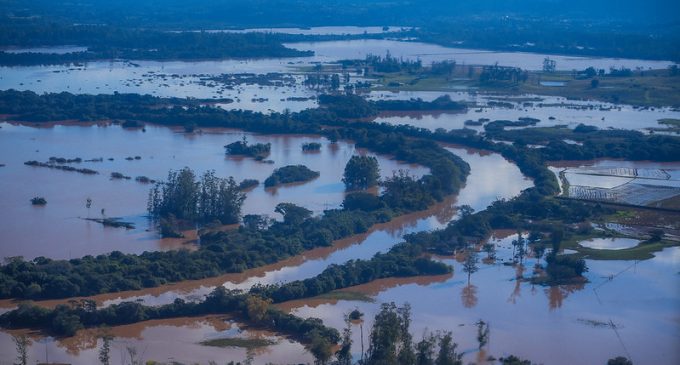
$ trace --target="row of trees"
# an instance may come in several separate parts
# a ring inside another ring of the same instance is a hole
[[[7,45],[24,46],[37,45],[41,46],[53,44],[60,45],[67,44],[87,47],[87,51],[75,52],[63,54],[33,53],[16,53],[0,52],[0,64],[11,65],[65,64],[107,59],[162,60],[180,59],[185,60],[272,57],[298,57],[311,56],[314,52],[296,50],[283,46],[281,37],[274,34],[260,33],[185,32],[169,32],[146,29],[133,29],[119,28],[103,25],[71,25],[55,23],[51,24],[29,24],[22,26],[4,26],[0,44]]]

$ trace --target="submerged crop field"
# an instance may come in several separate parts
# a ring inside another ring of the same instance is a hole
[[[501,3],[494,1],[211,1],[87,0],[57,3],[40,0],[0,3],[0,364],[138,365],[247,364],[392,365],[679,364],[680,252],[680,86],[677,4],[659,0],[642,4],[604,0]]]

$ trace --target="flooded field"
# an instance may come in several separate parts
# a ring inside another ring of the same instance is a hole
[[[596,249],[618,250],[623,249],[631,248],[636,246],[641,242],[638,240],[626,238],[596,238],[580,242],[579,241],[579,245],[584,247]]]
[[[483,131],[483,126],[466,125],[465,121],[494,120],[516,120],[526,117],[540,119],[535,127],[547,127],[561,125],[573,128],[581,124],[591,125],[603,129],[613,128],[638,130],[649,134],[648,128],[660,128],[659,120],[669,116],[680,118],[680,111],[663,108],[638,108],[628,105],[617,105],[600,102],[567,100],[567,98],[535,95],[526,95],[515,97],[500,97],[492,95],[463,92],[400,92],[372,91],[369,97],[375,100],[399,100],[417,98],[430,101],[444,94],[449,95],[452,100],[469,102],[478,105],[462,112],[450,113],[442,112],[423,114],[381,115],[376,121],[397,125],[402,124],[415,126],[434,130],[438,128],[451,129],[469,128]],[[494,106],[489,103],[499,101],[510,104],[511,108]]]
[[[225,108],[257,110],[262,112],[290,110],[297,111],[316,106],[315,101],[308,99],[318,93],[301,85],[300,68],[312,66],[319,63],[333,63],[345,59],[364,59],[368,54],[383,55],[388,51],[394,56],[406,59],[420,59],[425,63],[444,60],[455,60],[461,64],[477,64],[490,65],[499,62],[503,65],[520,67],[531,70],[540,69],[546,55],[529,53],[510,53],[449,48],[424,43],[387,40],[354,40],[343,41],[287,44],[292,48],[315,51],[315,55],[311,57],[276,59],[230,60],[190,62],[170,61],[166,62],[150,61],[100,61],[74,65],[0,67],[0,89],[32,90],[39,93],[68,91],[74,93],[137,93],[168,97],[225,98],[234,99],[233,103],[224,105]],[[651,61],[550,56],[557,60],[558,69],[568,70],[585,68],[591,66],[598,68],[620,67],[637,68],[665,68],[671,63],[663,61]],[[297,80],[296,85],[276,86],[245,84],[229,87],[212,82],[206,82],[206,78],[224,74],[239,74],[243,73],[262,74],[273,73],[296,74]],[[573,117],[585,122],[602,118],[596,113],[590,114],[585,120],[578,114]],[[28,49],[19,49],[14,52],[24,52]],[[620,128],[627,128],[619,120]],[[658,127],[655,118],[652,127]],[[502,114],[508,110],[499,110]]]
[[[479,361],[489,355],[497,357],[513,354],[537,363],[554,364],[603,364],[610,358],[624,354],[636,364],[673,364],[680,361],[680,352],[677,346],[680,329],[677,322],[677,309],[680,305],[680,288],[677,269],[680,264],[680,248],[676,247],[657,253],[655,258],[641,262],[623,261],[588,261],[588,284],[548,287],[536,286],[517,280],[517,276],[530,276],[536,259],[528,259],[523,266],[504,266],[498,261],[494,264],[480,264],[480,270],[472,276],[469,285],[461,263],[454,260],[445,260],[456,268],[454,275],[448,278],[433,277],[430,282],[412,281],[377,282],[347,289],[370,295],[375,299],[374,303],[342,300],[330,302],[290,303],[294,313],[306,317],[318,317],[338,329],[344,328],[343,315],[356,308],[365,313],[364,342],[368,341],[368,330],[381,302],[411,303],[413,316],[411,330],[416,342],[422,338],[424,331],[453,330],[454,341],[458,342],[466,363]],[[481,319],[489,323],[491,331],[489,344],[483,353],[477,350],[477,327],[474,323]],[[491,240],[495,244],[497,257],[502,260],[510,258],[511,242],[517,235],[502,235]],[[354,344],[361,344],[359,325],[353,325]],[[360,346],[354,346],[354,359],[360,358]]]
[[[57,126],[42,128],[0,123],[0,163],[5,164],[0,170],[0,210],[17,218],[12,220],[0,219],[0,229],[3,233],[2,257],[23,256],[28,259],[40,256],[56,258],[72,258],[109,252],[116,250],[130,253],[183,247],[183,240],[159,240],[157,233],[148,231],[149,224],[146,218],[146,205],[150,184],[143,184],[133,180],[139,175],[162,181],[170,170],[189,166],[199,174],[213,168],[219,177],[233,176],[238,182],[247,178],[263,181],[278,167],[302,163],[321,173],[320,177],[308,183],[265,189],[262,184],[247,193],[243,214],[268,214],[274,216],[274,207],[281,202],[289,202],[304,206],[318,214],[325,209],[339,207],[344,197],[344,186],[341,181],[344,166],[353,154],[367,154],[344,142],[333,144],[319,137],[283,136],[263,136],[225,130],[205,130],[201,133],[188,134],[167,128],[147,125],[145,130],[127,130],[115,125],[105,126]],[[252,143],[271,143],[270,163],[258,162],[251,158],[226,157],[223,146],[245,136]],[[86,175],[78,173],[23,165],[30,160],[45,162],[52,156],[72,159],[80,156],[83,160],[103,158],[102,162],[85,162],[69,165],[98,171],[99,175]],[[391,160],[388,156],[378,156],[382,177],[388,177],[397,169],[407,169],[415,176],[422,176],[428,169]],[[79,218],[100,218],[102,213],[108,217],[119,217],[136,225],[134,230],[105,227]],[[321,143],[322,147],[319,153],[304,153],[301,144],[313,141]],[[31,206],[30,199],[36,196],[46,197],[47,205],[43,207]],[[130,176],[132,180],[111,180],[112,171]],[[86,198],[92,198],[92,208],[86,209]]]
[[[311,50],[315,52],[315,60],[326,62],[342,59],[364,59],[367,54],[384,55],[389,51],[393,57],[409,60],[419,59],[425,64],[429,64],[435,61],[454,60],[459,64],[490,65],[497,63],[502,66],[519,67],[528,70],[542,70],[544,58],[548,57],[556,61],[556,69],[569,71],[575,69],[580,70],[592,66],[598,69],[604,69],[625,67],[632,69],[639,67],[644,69],[653,68],[665,68],[673,63],[669,61],[658,61],[606,58],[596,58],[569,56],[549,55],[537,53],[513,52],[502,52],[472,49],[447,47],[419,42],[404,42],[393,40],[366,40],[289,43],[286,46],[300,50]]]
[[[680,164],[674,163],[661,164],[644,162],[612,161],[603,160],[590,164],[580,164],[567,168],[553,168],[560,181],[564,195],[572,198],[668,209],[678,209],[677,197],[680,196]]]

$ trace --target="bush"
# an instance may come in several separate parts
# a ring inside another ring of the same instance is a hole
[[[320,176],[320,172],[313,171],[303,165],[289,165],[276,169],[264,182],[265,187],[271,187],[283,184],[298,182],[303,182],[311,180]]]
[[[43,197],[35,197],[31,199],[31,204],[34,205],[38,205],[43,206],[41,205],[46,205],[47,203],[46,199]]]

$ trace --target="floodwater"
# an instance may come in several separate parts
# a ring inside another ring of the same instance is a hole
[[[618,250],[636,247],[640,242],[639,240],[627,238],[595,238],[580,242],[579,241],[579,245],[589,248],[597,249]]]
[[[563,161],[548,168],[558,177],[561,193],[572,198],[640,206],[653,207],[678,210],[678,196],[680,196],[680,162],[659,163],[643,161],[595,160],[597,161]],[[562,174],[568,184],[568,189],[565,189],[565,181],[559,178]]]
[[[627,59],[550,55],[537,53],[515,52],[502,52],[474,49],[446,47],[437,45],[419,42],[405,42],[394,40],[381,40],[367,39],[361,40],[287,43],[286,46],[300,50],[311,50],[315,52],[315,59],[329,62],[340,59],[364,59],[367,54],[384,55],[388,52],[394,57],[409,60],[420,60],[425,64],[447,60],[454,60],[459,64],[492,65],[497,63],[501,66],[519,67],[528,70],[542,70],[544,58],[548,57],[556,61],[556,69],[561,71],[582,70],[590,66],[600,69],[619,68],[623,67],[633,69],[640,67],[644,69],[652,68],[657,69],[664,69],[674,63],[670,61],[658,61]]]
[[[444,227],[447,223],[456,217],[456,207],[467,204],[477,211],[484,209],[497,199],[509,199],[519,194],[522,190],[532,186],[532,182],[523,176],[517,167],[497,154],[452,147],[446,147],[471,165],[471,171],[466,184],[457,197],[451,197],[425,211],[411,214],[397,218],[388,223],[374,226],[367,233],[336,241],[332,247],[318,248],[278,263],[236,274],[228,274],[220,277],[174,284],[158,288],[97,296],[95,298],[100,304],[107,305],[124,301],[140,301],[151,306],[172,303],[177,296],[189,300],[201,299],[219,284],[231,289],[246,289],[255,284],[270,284],[287,282],[309,278],[319,274],[329,265],[345,263],[351,259],[368,259],[378,252],[385,252],[401,240],[405,234]]]
[[[0,166],[0,208],[7,219],[0,220],[3,244],[0,253],[0,257],[23,256],[29,260],[40,255],[55,258],[72,258],[109,252],[116,250],[128,253],[179,248],[183,240],[160,240],[155,232],[149,232],[149,223],[145,217],[147,197],[151,185],[136,182],[134,177],[143,176],[163,181],[169,169],[179,169],[188,166],[199,174],[213,168],[220,177],[233,176],[237,182],[250,177],[263,182],[275,168],[301,163],[322,174],[310,182],[267,189],[262,184],[248,192],[242,214],[266,214],[275,217],[274,208],[279,202],[289,202],[304,206],[318,214],[326,209],[339,207],[344,197],[344,186],[341,181],[345,165],[353,154],[376,155],[355,148],[347,142],[332,144],[320,137],[280,135],[266,136],[227,130],[206,130],[202,133],[186,134],[166,127],[147,125],[145,130],[127,130],[115,125],[70,126],[58,125],[45,129],[1,122],[0,139]],[[240,139],[245,135],[250,143],[271,143],[271,164],[247,158],[225,156],[223,146]],[[83,162],[72,166],[97,170],[100,175],[88,175],[39,167],[24,166],[24,162],[31,160],[46,162],[51,156],[84,159],[103,158],[103,162]],[[417,178],[428,172],[425,167],[397,162],[386,156],[378,156],[382,178],[391,176],[393,171],[404,168]],[[105,227],[82,218],[102,218],[102,210],[106,217],[119,217],[136,224],[133,230]],[[300,147],[309,141],[323,144],[319,153],[304,153]],[[48,203],[44,207],[31,206],[30,199],[36,196],[45,197]],[[132,180],[110,180],[112,171],[130,176]],[[87,197],[92,199],[91,209],[86,208]],[[125,160],[138,155],[140,160]]]
[[[647,133],[649,128],[660,128],[659,120],[665,118],[680,118],[680,111],[669,108],[636,108],[630,105],[616,105],[602,102],[569,100],[561,97],[534,95],[525,95],[514,97],[499,97],[492,94],[479,94],[463,92],[401,92],[373,91],[368,97],[374,100],[399,100],[417,98],[430,101],[444,94],[449,95],[452,100],[475,103],[479,107],[473,107],[461,112],[415,113],[408,114],[386,115],[377,118],[376,122],[383,122],[395,125],[404,124],[434,130],[441,128],[448,130],[466,128],[483,131],[483,126],[469,126],[464,123],[469,120],[477,121],[482,118],[490,120],[516,120],[526,117],[540,119],[535,127],[547,127],[563,125],[573,129],[580,124],[592,125],[602,129],[612,128],[637,130]],[[488,104],[493,101],[501,101],[512,104],[512,108],[495,107]]]
[[[448,146],[448,150],[458,155],[471,165],[471,172],[466,185],[457,197],[451,197],[429,210],[398,218],[387,224],[377,226],[366,234],[357,236],[338,242],[332,247],[312,250],[276,265],[211,279],[193,282],[187,282],[149,290],[100,296],[95,299],[106,305],[126,300],[135,300],[154,305],[169,303],[178,297],[189,299],[198,299],[219,284],[232,288],[247,288],[256,283],[275,283],[307,278],[316,275],[331,263],[341,264],[351,259],[369,258],[377,252],[386,251],[394,244],[402,240],[404,234],[428,229],[441,228],[456,216],[456,206],[469,205],[476,210],[483,209],[495,200],[512,198],[533,184],[530,180],[522,176],[518,168],[497,154]],[[201,319],[155,321],[114,328],[114,347],[125,350],[128,345],[144,351],[146,358],[156,360],[173,359],[189,361],[186,357],[190,353],[195,361],[206,362],[210,359],[221,359],[218,349],[196,345],[200,341],[222,336],[220,327]],[[96,355],[96,341],[86,330],[71,342],[78,344],[79,352],[61,342],[50,338],[44,339],[42,344],[36,343],[31,347],[31,353],[41,357],[46,346],[53,359],[65,359],[74,364],[88,364]],[[262,364],[272,361],[311,362],[309,355],[296,343],[288,342],[284,339],[269,347],[262,353],[255,354],[255,363]],[[11,339],[7,333],[0,332],[0,361],[13,359]],[[233,355],[235,360],[245,359],[244,352],[240,349]],[[119,333],[130,327],[135,328],[135,334]],[[225,354],[232,357],[233,351]],[[167,346],[168,340],[173,346]]]
[[[73,337],[60,339],[42,338],[36,334],[28,335],[33,341],[27,353],[31,362],[48,360],[52,363],[66,363],[76,365],[89,365],[98,363],[98,353],[103,343],[98,337],[105,333],[114,336],[111,344],[110,359],[112,364],[130,363],[129,348],[136,351],[136,359],[143,363],[149,360],[173,363],[207,364],[211,361],[217,361],[221,364],[231,361],[243,363],[249,356],[257,359],[256,363],[313,363],[313,358],[300,343],[265,331],[241,328],[242,326],[228,317],[220,316],[211,316],[196,318],[180,318],[160,321],[156,320],[121,326],[113,327],[106,331],[98,329],[81,330]],[[240,347],[215,347],[203,345],[200,342],[233,337],[270,341],[274,344],[264,347],[258,347],[250,350]],[[0,364],[8,364],[16,356],[10,333],[0,332]]]
[[[677,310],[680,306],[680,280],[677,274],[680,263],[680,248],[674,247],[655,254],[655,258],[641,262],[625,261],[588,261],[587,284],[550,287],[535,286],[515,279],[518,275],[530,276],[536,259],[526,259],[523,267],[479,263],[480,270],[472,275],[469,283],[460,263],[451,259],[445,261],[454,265],[455,273],[449,278],[433,277],[431,282],[395,282],[390,286],[369,284],[348,289],[374,296],[374,303],[341,300],[327,303],[298,303],[292,313],[306,317],[319,317],[327,324],[339,329],[343,328],[343,315],[356,308],[365,313],[363,326],[364,342],[368,340],[372,319],[379,309],[380,303],[394,302],[400,305],[408,302],[412,307],[412,322],[411,331],[416,341],[421,339],[424,331],[452,331],[454,340],[460,344],[459,350],[465,353],[464,362],[479,361],[483,354],[498,357],[513,354],[537,363],[556,364],[604,364],[610,357],[627,356],[636,364],[677,364],[680,360],[680,350],[677,346],[680,330],[678,323]],[[477,351],[477,328],[475,324],[480,319],[490,323],[490,341],[484,353]],[[510,256],[511,244],[516,235],[493,238],[499,259],[507,260]],[[356,360],[360,357],[360,327],[353,325],[353,353]]]
[[[40,93],[65,91],[75,93],[139,93],[167,97],[230,98],[235,101],[224,108],[257,110],[265,112],[289,110],[296,111],[316,106],[315,101],[307,99],[317,93],[301,85],[300,67],[309,67],[319,63],[333,63],[343,59],[364,58],[367,54],[384,55],[389,50],[394,56],[406,59],[421,59],[424,63],[452,59],[461,64],[481,64],[490,65],[496,63],[528,69],[541,69],[545,54],[497,52],[451,48],[416,42],[404,42],[392,40],[354,40],[308,43],[292,43],[286,45],[298,49],[315,51],[313,57],[185,62],[179,61],[101,61],[72,65],[0,67],[0,89],[31,90]],[[299,75],[295,86],[238,85],[232,88],[212,82],[205,82],[206,77],[235,73],[282,73]],[[550,56],[557,61],[557,67],[564,70],[581,69],[591,66],[598,68],[620,67],[665,68],[672,63],[664,61],[651,61]]]

